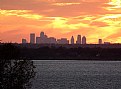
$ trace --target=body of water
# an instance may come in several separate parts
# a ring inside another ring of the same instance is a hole
[[[48,60],[44,61],[40,60],[41,61],[35,61],[36,68],[36,72],[37,72],[36,76],[34,79],[32,89],[121,89],[121,62],[117,61],[87,61],[69,60]]]

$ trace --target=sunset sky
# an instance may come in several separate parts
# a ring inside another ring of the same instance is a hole
[[[99,38],[102,38],[104,42],[105,41],[109,41],[113,43],[115,42],[117,43],[121,43],[121,0],[0,0],[0,39],[4,42],[10,42],[10,41],[14,42],[18,42],[20,43],[22,38],[27,38],[27,39],[29,43],[29,34],[32,33],[36,33],[36,36],[39,36],[40,32],[43,31],[50,37],[62,38],[60,37],[62,37],[70,39],[72,35],[76,37],[79,34],[87,37],[87,42],[90,43],[97,43]]]

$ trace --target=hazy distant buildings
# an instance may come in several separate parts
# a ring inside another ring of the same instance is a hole
[[[47,42],[45,42],[47,37],[45,36],[44,32],[41,32],[40,35],[40,42],[41,44],[45,44]]]
[[[74,44],[74,37],[72,35],[71,40],[71,44]]]
[[[22,44],[26,44],[27,42],[27,40],[26,39],[22,39]]]
[[[73,35],[70,40],[70,41],[66,38],[57,39],[53,37],[49,37],[43,32],[41,32],[39,37],[35,37],[35,33],[31,33],[30,36],[30,44],[36,44],[34,43],[39,44],[70,44],[68,43],[72,44],[75,44],[75,40]],[[87,41],[86,36],[83,36],[83,38],[80,34],[79,36],[78,34],[76,44],[81,44],[79,45],[83,44],[87,44]],[[102,39],[98,39],[98,44],[112,44],[109,42],[105,42],[103,43]],[[22,39],[22,44],[26,44],[27,42],[27,40],[26,39]]]
[[[30,35],[30,42],[31,44],[35,44],[35,35],[36,34],[32,33]]]
[[[98,44],[102,44],[102,39],[99,39],[98,42]]]
[[[62,39],[58,39],[57,42],[59,44],[69,44],[69,40],[66,39],[68,38],[60,38]]]
[[[46,33],[42,32],[40,33],[40,37],[36,37],[36,44],[57,44],[56,38],[52,37],[47,38],[49,37],[48,36],[44,34]]]
[[[66,38],[57,39],[53,37],[49,37],[43,32],[41,32],[39,37],[35,37],[35,33],[31,33],[30,36],[30,44],[36,44],[34,43],[39,44],[70,44],[68,43],[72,44],[75,44],[75,40],[73,35],[70,40],[70,41]],[[79,35],[78,34],[76,44],[80,44],[80,45],[83,44],[87,44],[87,40],[85,36],[81,37],[83,36]],[[113,44],[109,42],[105,42],[103,43],[102,39],[98,39],[98,44]],[[27,40],[26,39],[22,39],[22,44],[26,44],[27,42]],[[79,45],[75,45],[77,46]]]
[[[82,38],[82,44],[86,44],[86,37],[84,35]]]
[[[52,37],[48,38],[48,44],[57,44],[56,38]]]
[[[30,44],[36,44],[34,43],[39,44],[70,44],[68,43],[72,44],[75,44],[75,40],[73,35],[71,38],[69,43],[69,40],[66,38],[62,38],[57,40],[57,39],[53,37],[49,37],[43,32],[41,32],[40,35],[41,36],[35,37],[35,33],[31,33],[30,36]],[[81,35],[78,35],[77,38],[76,44],[86,44],[86,38],[84,35],[81,39]],[[26,43],[26,39],[22,39],[22,43]],[[102,44],[101,38],[99,41],[100,44]],[[35,41],[36,41],[36,42],[35,43]]]
[[[40,44],[49,44],[49,40],[47,39],[49,39],[47,35],[46,36],[44,32],[41,32],[40,35]]]
[[[44,36],[44,32],[41,32],[40,35],[41,38],[45,37]]]
[[[109,42],[104,42],[104,44],[112,44]]]
[[[36,44],[41,44],[40,39],[41,41],[40,37],[36,37]]]
[[[77,38],[76,44],[81,44],[81,35],[78,35]]]

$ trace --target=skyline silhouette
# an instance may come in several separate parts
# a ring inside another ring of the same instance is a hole
[[[22,39],[21,43],[24,44],[30,43],[31,44],[90,44],[86,41],[88,41],[86,37],[87,36],[77,35],[77,39],[76,40],[74,36],[72,36],[69,41],[68,39],[63,37],[59,39],[58,39],[54,37],[47,37],[49,36],[44,33],[45,32],[40,32],[40,36],[36,36],[36,34],[34,33],[30,33],[30,41],[27,41],[26,38],[22,38]],[[101,39],[97,39],[97,43],[98,42],[97,44],[116,44],[116,43],[107,42],[103,42],[103,40]]]
[[[73,35],[70,39],[69,41],[67,38],[63,38],[63,37],[59,39],[58,39],[54,37],[47,37],[49,36],[44,33],[45,32],[40,32],[40,36],[38,37],[37,35],[37,38],[35,33],[30,33],[30,41],[28,41],[24,38],[22,38],[22,44],[30,43],[31,44],[87,44],[87,40],[85,36],[80,37],[82,36],[81,35],[77,35],[77,39],[75,40]]]

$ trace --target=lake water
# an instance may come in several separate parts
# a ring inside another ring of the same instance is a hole
[[[32,89],[121,89],[121,62],[117,61],[89,61],[67,60],[62,60],[64,61],[58,60],[47,60],[45,61],[35,61],[36,68],[36,72],[37,72],[36,76],[33,82],[33,86]]]

